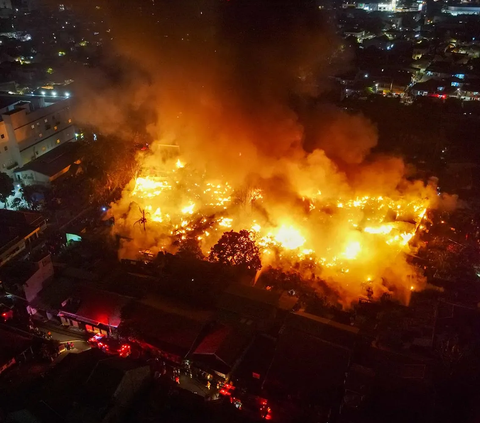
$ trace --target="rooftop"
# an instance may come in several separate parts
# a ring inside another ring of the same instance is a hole
[[[225,291],[225,294],[230,295],[236,296],[248,299],[257,302],[259,302],[275,306],[277,305],[281,294],[275,292],[244,285],[234,285]]]
[[[249,339],[235,330],[224,325],[219,324],[213,327],[211,330],[200,343],[195,350],[193,354],[196,359],[216,370],[226,374],[231,370],[235,362],[239,358]]]
[[[97,349],[91,349],[78,354],[69,354],[47,374],[39,392],[34,397],[38,403],[46,404],[57,416],[62,416],[61,421],[79,422],[92,421],[101,421],[102,414],[109,405],[113,394],[127,371],[145,366],[130,358],[109,357]],[[102,400],[100,404],[93,400],[99,394]]]
[[[130,358],[113,357],[105,358],[98,362],[89,377],[85,385],[88,396],[93,401],[103,403],[108,402],[113,396],[123,378],[128,371],[147,366],[147,364]]]
[[[25,336],[19,334],[10,330],[0,327],[0,366],[2,366],[19,354],[20,354],[30,347],[31,343],[31,339]]]
[[[276,343],[273,338],[261,334],[256,336],[234,373],[233,377],[237,381],[236,385],[247,388],[251,392],[258,395],[260,392],[262,384],[266,377],[270,365],[274,356]]]
[[[359,330],[357,327],[351,326],[329,319],[305,312],[297,312],[289,315],[285,325],[291,328],[319,338],[325,341],[348,349],[353,348]]]
[[[59,146],[28,163],[22,167],[15,170],[15,172],[33,171],[50,177],[54,176],[78,160],[78,145],[72,142],[68,142]]]
[[[290,393],[298,397],[320,404],[324,398],[329,404],[338,387],[342,386],[346,370],[350,361],[351,351],[347,349],[325,341],[317,337],[298,330],[294,328],[284,327],[283,331],[277,344],[275,355],[265,381],[265,387],[267,391],[282,394]]]
[[[2,109],[15,105],[20,102],[24,102],[28,99],[30,99],[30,97],[23,96],[9,95],[0,95],[0,109]]]
[[[12,247],[22,239],[30,234],[45,223],[45,220],[41,214],[30,212],[22,212],[3,209],[0,209],[0,253],[7,250]]]
[[[124,310],[123,319],[119,329],[122,331],[135,334],[135,338],[141,342],[145,342],[168,353],[175,354],[184,357],[189,352],[201,333],[204,327],[204,323],[172,312],[169,310],[154,307],[138,302],[133,302]]]
[[[50,284],[44,287],[38,294],[31,304],[32,307],[44,310],[57,310],[61,307],[61,303],[73,293],[77,284],[69,279],[60,277]]]
[[[82,319],[87,320],[95,324],[101,324],[113,327],[119,327],[121,320],[121,310],[131,299],[127,297],[107,291],[100,290],[81,284],[75,287],[70,297],[63,300],[69,300],[66,304],[61,306],[60,312],[72,314]]]
[[[45,220],[43,216],[39,213],[32,212],[16,211],[4,209],[0,209],[0,225],[19,226],[29,225],[34,226],[39,226],[43,224]]]

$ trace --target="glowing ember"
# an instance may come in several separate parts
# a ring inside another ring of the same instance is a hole
[[[361,245],[359,242],[353,241],[348,244],[343,254],[346,259],[351,260],[355,259],[359,254],[361,250]]]
[[[226,228],[230,228],[232,227],[232,223],[233,219],[229,218],[221,218],[218,222],[219,226]]]
[[[281,226],[276,235],[275,240],[284,248],[288,250],[293,250],[298,248],[304,245],[306,241],[304,237],[300,233],[298,230],[291,226]]]
[[[265,188],[233,189],[229,183],[207,178],[206,174],[198,172],[176,159],[155,169],[147,169],[124,191],[122,200],[111,208],[116,220],[115,230],[141,242],[132,251],[148,248],[153,251],[168,250],[173,241],[193,238],[199,241],[205,255],[226,231],[248,229],[258,245],[264,264],[292,268],[297,263],[308,262],[309,271],[334,282],[357,297],[364,292],[364,284],[381,283],[382,277],[390,263],[395,263],[396,268],[393,273],[402,282],[405,274],[414,279],[411,268],[398,254],[410,252],[410,244],[418,230],[423,227],[422,222],[428,206],[428,199],[417,196],[398,196],[394,198],[370,195],[352,195],[349,199],[345,192],[338,198],[326,195],[326,190],[312,189],[312,196],[301,195],[302,208],[288,209]],[[139,208],[146,211],[146,231],[141,230],[133,223],[139,219]],[[405,289],[410,292],[411,279]],[[156,238],[147,236],[154,233]]]
[[[189,214],[189,215],[193,214],[194,209],[195,205],[196,204],[191,204],[185,207],[181,210],[183,214]]]
[[[364,232],[372,234],[388,234],[392,231],[393,227],[394,226],[388,225],[382,225],[378,227],[368,227],[364,228]]]

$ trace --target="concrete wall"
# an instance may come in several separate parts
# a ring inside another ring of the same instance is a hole
[[[54,276],[54,269],[50,254],[41,261],[37,263],[38,268],[34,274],[27,280],[24,286],[25,297],[28,302],[31,302],[36,296],[44,287],[44,282],[50,278]]]

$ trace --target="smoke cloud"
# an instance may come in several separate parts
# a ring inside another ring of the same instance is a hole
[[[261,205],[231,210],[229,217],[234,217],[233,230],[250,229],[253,215],[257,223],[270,228],[298,224],[311,249],[333,258],[333,249],[355,249],[344,254],[357,255],[357,244],[370,254],[354,264],[339,277],[337,273],[324,267],[320,277],[347,303],[361,295],[365,282],[375,281],[375,295],[389,290],[406,302],[412,285],[420,287],[423,283],[421,276],[400,257],[354,229],[364,224],[367,212],[360,210],[353,217],[327,207],[313,217],[304,199],[322,196],[328,203],[333,199],[368,195],[417,198],[423,200],[432,196],[431,188],[419,183],[406,183],[405,166],[400,158],[372,156],[371,151],[378,141],[376,127],[360,114],[354,115],[322,102],[322,94],[330,88],[329,76],[349,62],[327,19],[310,0],[224,0],[176,1],[164,0],[150,10],[151,2],[112,2],[109,15],[115,46],[115,57],[107,67],[117,71],[112,74],[97,70],[82,78],[83,94],[80,98],[77,116],[86,123],[96,125],[105,133],[123,134],[127,137],[140,129],[154,142],[150,154],[139,156],[140,174],[147,175],[162,163],[163,144],[176,144],[180,148],[182,159],[200,172],[228,182],[235,192],[260,189],[263,197]],[[142,246],[156,251],[169,247],[170,229],[160,223],[156,229],[141,233],[133,225],[138,212],[131,207],[134,181],[113,209],[119,227],[134,239],[125,245],[122,254],[128,254]],[[174,188],[169,201],[165,198],[151,209],[169,217],[190,200],[185,190]],[[201,236],[207,250],[217,240]],[[271,262],[282,262],[281,256]]]

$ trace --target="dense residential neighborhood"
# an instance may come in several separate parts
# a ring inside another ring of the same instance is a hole
[[[475,422],[479,420],[480,273],[479,132],[480,102],[480,5],[473,2],[278,0],[84,1],[0,0],[0,423],[221,422],[263,421],[335,423],[416,422]]]

